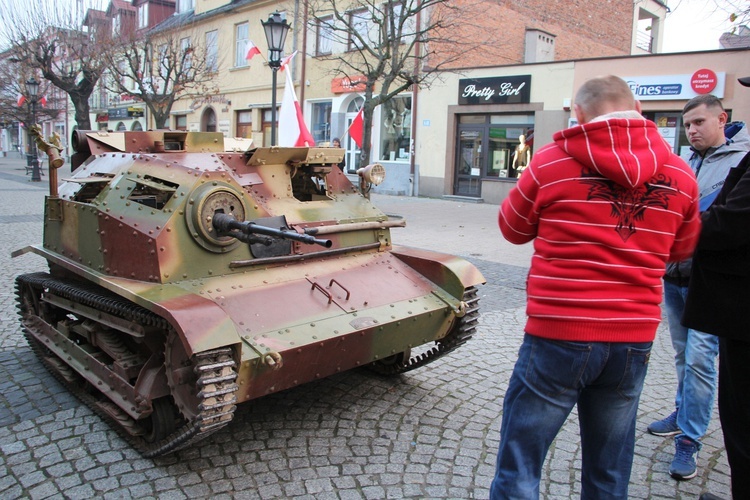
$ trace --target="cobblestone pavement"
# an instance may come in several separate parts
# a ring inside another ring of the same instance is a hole
[[[524,322],[524,286],[531,246],[513,247],[502,240],[496,227],[497,206],[454,201],[373,195],[373,201],[387,213],[407,218],[407,228],[392,231],[395,243],[431,248],[463,256],[479,267],[489,283],[480,288],[482,316],[476,336],[465,346],[427,367],[394,378],[383,378],[363,370],[351,371],[240,405],[232,424],[191,448],[157,459],[143,459],[87,408],[66,392],[38,363],[21,334],[15,310],[14,276],[45,269],[45,262],[30,254],[11,260],[10,251],[41,241],[43,198],[47,191],[46,183],[31,183],[20,160],[0,158],[0,381],[0,498],[305,498],[314,499],[449,498],[487,498],[498,442],[502,397],[516,357]],[[630,488],[631,498],[694,498],[707,489],[729,499],[728,467],[716,410],[699,459],[699,475],[691,481],[675,482],[667,473],[673,450],[673,441],[646,434],[647,423],[672,411],[675,383],[671,344],[663,326],[658,333],[640,406],[635,459]],[[544,498],[578,498],[580,489],[580,445],[574,412],[551,447],[544,471],[542,489]]]

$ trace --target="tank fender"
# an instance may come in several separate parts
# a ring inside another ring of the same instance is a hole
[[[391,253],[402,261],[453,296],[459,299],[463,296],[464,290],[469,287],[483,284],[487,281],[475,266],[464,259],[455,256],[427,250],[401,246],[394,246]]]
[[[237,345],[241,342],[241,338],[231,318],[216,304],[212,301],[197,295],[190,294],[161,301],[155,304],[154,311],[165,316],[177,331],[189,355],[221,347]]]

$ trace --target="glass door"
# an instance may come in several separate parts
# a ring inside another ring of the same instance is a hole
[[[485,134],[485,127],[478,126],[460,125],[459,130],[457,167],[454,185],[454,193],[460,196],[481,197],[481,181],[484,164],[483,142]]]

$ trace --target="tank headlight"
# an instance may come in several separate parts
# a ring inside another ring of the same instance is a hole
[[[384,181],[385,177],[385,168],[380,164],[374,163],[376,164],[371,164],[363,168],[357,169],[357,174],[361,177],[367,182],[372,184],[376,186],[380,184]]]

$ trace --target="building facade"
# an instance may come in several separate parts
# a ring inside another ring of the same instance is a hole
[[[504,66],[471,70],[464,74],[447,76],[444,84],[420,93],[419,99],[432,103],[445,103],[441,106],[419,106],[415,144],[416,178],[415,194],[432,197],[457,196],[499,204],[514,185],[519,174],[518,147],[522,135],[532,157],[536,148],[551,141],[554,133],[575,123],[572,100],[578,88],[588,79],[603,74],[614,74],[628,81],[636,96],[641,102],[644,116],[656,122],[662,135],[679,155],[688,156],[689,148],[681,118],[681,111],[688,99],[703,93],[712,93],[721,99],[732,120],[750,121],[750,94],[740,91],[737,79],[750,58],[750,49],[586,59],[561,62]]]

